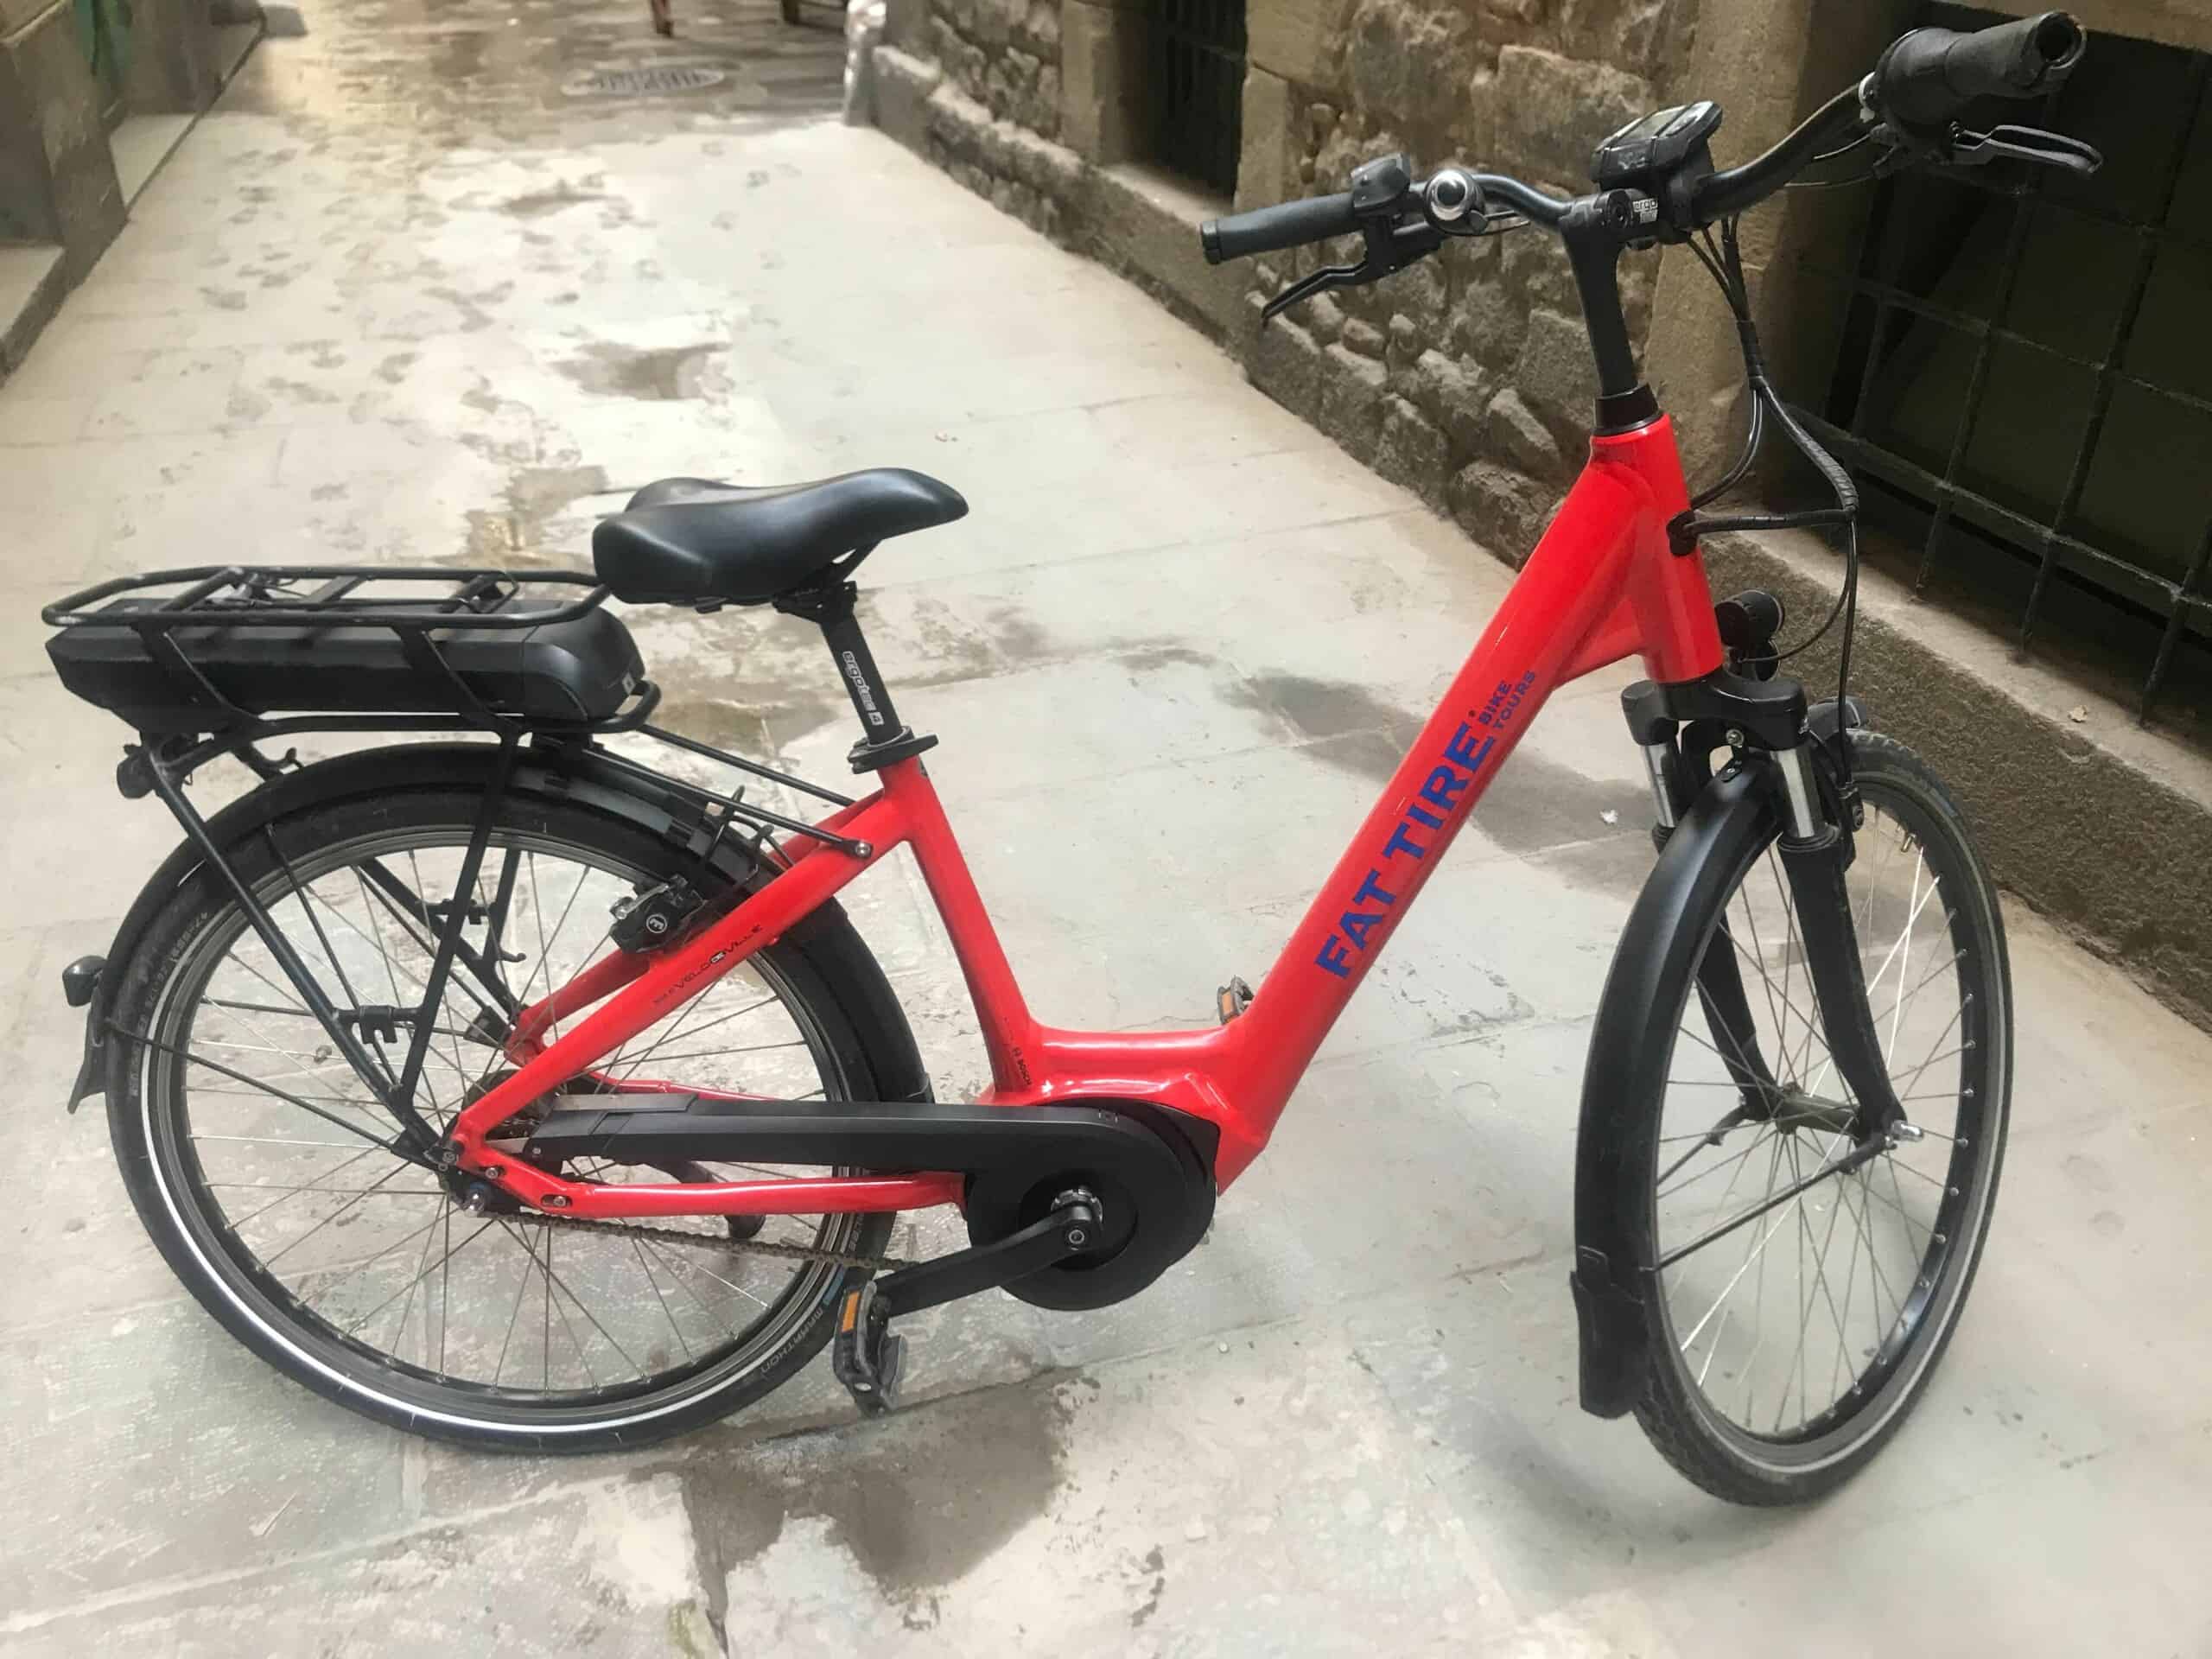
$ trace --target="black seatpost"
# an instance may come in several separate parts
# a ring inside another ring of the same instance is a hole
[[[856,586],[849,580],[779,595],[772,603],[779,611],[808,619],[820,626],[838,674],[862,728],[862,736],[849,757],[855,772],[871,771],[935,746],[935,736],[913,734],[899,720],[855,615]]]
[[[780,596],[774,601],[776,609],[815,621],[822,629],[839,674],[863,728],[865,741],[874,741],[891,736],[901,729],[895,711],[855,616],[856,586],[844,581],[829,587],[802,590]]]

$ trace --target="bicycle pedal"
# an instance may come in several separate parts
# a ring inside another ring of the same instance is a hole
[[[1241,977],[1232,976],[1230,982],[1217,989],[1217,1013],[1219,1024],[1224,1026],[1244,1012],[1253,1000],[1254,994],[1251,988]]]
[[[889,1331],[889,1312],[875,1295],[876,1281],[871,1281],[848,1293],[839,1311],[832,1351],[833,1371],[864,1415],[885,1414],[897,1407],[903,1374],[906,1338]]]

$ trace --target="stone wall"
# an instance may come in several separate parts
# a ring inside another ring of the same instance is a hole
[[[1056,240],[1069,240],[1061,198],[1016,178],[1005,154],[1007,143],[1019,138],[1033,148],[1058,138],[1061,129],[1060,0],[903,0],[889,8],[887,35],[897,59],[911,56],[930,70],[944,106],[959,108],[962,118],[926,123],[916,110],[917,130],[904,136],[955,178]],[[893,75],[887,92],[896,105],[903,94],[909,107],[931,87],[915,90],[912,75]]]
[[[998,120],[1008,122],[1048,139],[1058,137],[1060,121],[1060,0],[931,0],[931,45],[950,83]]]
[[[1252,359],[1255,379],[1390,476],[1448,511],[1478,541],[1513,563],[1525,556],[1581,457],[1596,387],[1580,308],[1563,251],[1554,237],[1523,231],[1458,245],[1390,280],[1314,302],[1273,323]],[[1252,75],[1281,81],[1287,112],[1282,196],[1342,189],[1352,167],[1376,155],[1404,149],[1423,169],[1449,159],[1522,176],[1564,192],[1586,188],[1589,153],[1598,137],[1664,101],[1688,54],[1696,0],[1357,0],[1342,23],[1338,51],[1318,60],[1261,36]],[[1656,256],[1624,260],[1623,296],[1637,345],[1647,334]],[[1256,269],[1264,293],[1325,261],[1310,249]]]
[[[1038,227],[1137,276],[1243,359],[1255,383],[1382,472],[1420,493],[1500,556],[1518,563],[1536,537],[1580,460],[1595,387],[1576,296],[1556,238],[1524,232],[1459,245],[1381,283],[1322,297],[1261,328],[1258,308],[1286,283],[1348,250],[1312,250],[1206,273],[1192,271],[1194,219],[1225,207],[1126,175],[1145,96],[1142,6],[1065,0],[899,0],[929,9],[927,30],[894,22],[892,78],[905,89],[905,137],[964,182]],[[1249,0],[1238,207],[1340,189],[1360,161],[1403,149],[1422,169],[1451,159],[1519,175],[1567,192],[1583,187],[1594,140],[1666,99],[1688,62],[1698,0]],[[1656,256],[1624,261],[1623,292],[1639,345],[1649,327]],[[1134,195],[1166,202],[1167,224],[1147,232],[1118,221]]]

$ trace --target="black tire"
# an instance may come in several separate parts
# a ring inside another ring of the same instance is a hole
[[[214,1196],[215,1183],[207,1179],[204,1142],[261,1141],[252,1135],[207,1135],[195,1128],[194,1097],[241,1092],[264,1117],[279,1110],[253,1090],[198,1089],[182,1080],[203,1075],[184,1061],[207,1008],[254,1007],[252,1003],[203,1000],[219,969],[255,947],[236,897],[204,868],[184,882],[147,930],[118,990],[112,1014],[120,1030],[149,1035],[152,1041],[116,1043],[108,1089],[111,1133],[126,1187],[150,1236],[185,1287],[235,1337],[285,1375],[355,1412],[418,1433],[481,1447],[582,1452],[651,1443],[718,1419],[766,1395],[805,1364],[830,1339],[834,1308],[845,1290],[867,1277],[867,1269],[816,1260],[798,1264],[783,1292],[747,1296],[767,1310],[741,1333],[728,1313],[719,1315],[731,1340],[717,1353],[715,1332],[693,1324],[702,1351],[696,1354],[668,1298],[693,1286],[697,1273],[742,1291],[743,1272],[666,1264],[699,1254],[627,1240],[683,1353],[649,1354],[632,1382],[604,1383],[590,1356],[602,1338],[632,1357],[607,1328],[592,1335],[593,1312],[554,1261],[555,1243],[544,1243],[545,1328],[540,1389],[501,1382],[539,1242],[527,1239],[528,1266],[517,1268],[516,1306],[489,1382],[445,1376],[430,1364],[432,1291],[422,1290],[422,1361],[406,1362],[414,1287],[398,1312],[399,1343],[380,1364],[372,1345],[312,1306],[326,1291],[290,1287],[244,1238],[259,1210],[233,1217]],[[772,1018],[787,1014],[797,1039],[760,1046],[801,1052],[778,1063],[816,1071],[827,1099],[900,1097],[916,1087],[913,1044],[874,961],[835,903],[824,906],[743,967],[776,995]],[[302,889],[329,895],[325,873],[355,874],[373,849],[421,848],[430,858],[465,840],[482,801],[476,790],[444,785],[341,798],[298,807],[228,847],[229,862],[273,909]],[[537,893],[536,849],[575,853],[577,894],[603,874],[633,887],[680,874],[698,880],[697,861],[650,823],[590,804],[518,791],[502,804],[493,843],[532,849],[532,896]],[[896,1217],[881,1215],[822,1218],[814,1248],[864,1258],[882,1254]],[[457,1225],[448,1204],[446,1280],[437,1325],[436,1367],[446,1367],[454,1311],[452,1234]],[[553,1314],[571,1325],[570,1305],[579,1309],[574,1358],[556,1352]],[[714,1242],[745,1239],[748,1230],[702,1217],[690,1225]],[[350,947],[325,946],[316,963],[342,975]],[[450,1033],[457,1083],[476,1060],[462,1052],[463,1033]],[[404,1187],[439,1179],[391,1157]],[[269,1024],[292,1010],[267,1007],[229,1018]],[[538,954],[550,965],[566,918],[548,944],[541,918]],[[613,1259],[615,1240],[584,1236],[581,1247]],[[325,1205],[340,1188],[323,1185],[293,1189]],[[577,1233],[537,1229],[573,1256]],[[442,1204],[435,1192],[397,1189],[379,1195]],[[519,1246],[524,1243],[518,1217],[495,1224]],[[583,1380],[556,1389],[556,1360]],[[312,899],[291,898],[309,922],[317,913]],[[473,1262],[503,1251],[499,1236]],[[645,1170],[637,1178],[665,1180],[670,1173]],[[332,1087],[361,1089],[349,1073]],[[593,1171],[601,1179],[620,1179],[623,1171]],[[349,1148],[345,1135],[317,1128]],[[283,991],[256,993],[264,1004]],[[321,906],[337,932],[335,911]],[[317,1054],[318,1076],[330,1068]]]
[[[1645,1275],[1645,1381],[1633,1409],[1654,1446],[1688,1478],[1722,1499],[1756,1506],[1804,1503],[1835,1489],[1876,1455],[1920,1400],[1955,1328],[1986,1242],[2002,1159],[2012,1067],[2012,988],[1995,887],[1947,790],[1918,757],[1894,739],[1861,731],[1852,735],[1867,819],[1849,875],[1878,1028],[1885,1018],[1897,1090],[1924,1139],[1899,1144],[1849,1175],[1822,1177],[1786,1205],[1773,1198],[1856,1142],[1814,1104],[1730,1126],[1717,1141],[1700,1134],[1750,1096],[1727,1082],[1713,1039],[1727,1038],[1692,995],[1704,953],[1720,950],[1742,965],[1756,1040],[1806,1101],[1849,1095],[1821,1060],[1826,1040],[1808,982],[1792,982],[1792,942],[1758,924],[1766,879],[1787,893],[1772,853],[1777,826],[1769,812],[1713,900],[1681,917],[1700,948],[1667,953],[1688,966],[1662,982],[1649,1050],[1626,1068],[1641,1086],[1623,1160],[1644,1264],[1685,1249],[1671,1267]],[[1769,1262],[1777,1236],[1797,1247],[1798,1332],[1766,1347],[1768,1311],[1781,1303],[1787,1258]],[[1881,950],[1902,887],[1891,846],[1914,853],[1904,920],[1886,956]],[[1923,1009],[1919,997],[1930,987],[1954,994],[1953,1035],[1941,1036],[1943,1001]],[[1764,1161],[1767,1194],[1732,1196],[1748,1169],[1755,1184]],[[1904,1083],[1929,1031],[1940,1033]],[[1916,962],[1915,938],[1933,940]]]

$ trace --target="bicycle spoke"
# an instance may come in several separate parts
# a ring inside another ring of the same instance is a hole
[[[673,1334],[687,1359],[691,1358],[691,1349],[668,1306],[666,1299],[654,1276],[639,1240],[633,1236],[631,1241],[637,1261]]]
[[[1913,902],[1906,923],[1892,949],[1892,952],[1902,952],[1897,956],[1900,985],[1910,974],[1911,931],[1923,901],[1920,897],[1920,880],[1925,871],[1924,854],[1916,852],[1912,889]],[[1902,1018],[1904,1002],[1900,1000],[1892,1009],[1889,1039],[1884,1049],[1884,1064],[1886,1068],[1893,1058],[1895,1044]],[[1931,898],[1936,889],[1931,880],[1928,891]],[[1867,992],[1871,1001],[1872,988],[1870,984]],[[1881,972],[1887,972],[1886,958]]]
[[[284,1202],[295,1192],[309,1189],[301,1187],[285,1190],[267,1204],[228,1224],[233,1232]],[[360,1148],[321,1173],[325,1177],[339,1174],[379,1148],[372,1146]],[[339,1143],[328,1143],[335,1147]]]
[[[1851,1243],[1851,1253],[1844,1272],[1845,1294],[1841,1314],[1838,1352],[1832,1365],[1828,1390],[1832,1398],[1840,1398],[1843,1382],[1843,1368],[1849,1357],[1848,1327],[1855,1290],[1858,1255],[1862,1241],[1872,1246],[1858,1211],[1849,1205],[1847,1198],[1849,1182],[1840,1186],[1838,1196],[1839,1211],[1850,1212],[1853,1224]]]
[[[1750,1421],[1753,1414],[1753,1394],[1756,1383],[1756,1359],[1764,1346],[1764,1323],[1765,1257],[1756,1236],[1747,1243],[1746,1266],[1754,1253],[1758,1258],[1758,1271],[1754,1278],[1753,1303],[1754,1332],[1751,1352],[1745,1361],[1745,1403],[1743,1421]],[[1780,1136],[1776,1137],[1770,1163],[1766,1189],[1767,1196],[1770,1197],[1778,1172],[1782,1148]]]
[[[1782,1023],[1782,1015],[1776,1003],[1771,980],[1764,967],[1764,952],[1757,925],[1756,907],[1751,904],[1747,894],[1744,899],[1744,908],[1746,920],[1751,933],[1756,963],[1759,969],[1763,992],[1767,1001],[1770,1016],[1779,1028]],[[1732,930],[1727,930],[1732,947],[1741,952],[1741,946],[1734,938]],[[1722,927],[1726,928],[1725,912]]]
[[[726,1279],[688,1256],[676,1258],[683,1261],[698,1271],[702,1273],[737,1295],[742,1296],[765,1308],[767,1305],[752,1293]]]
[[[505,1362],[531,1281],[530,1268],[535,1268],[537,1262],[535,1240],[514,1241],[522,1243],[529,1265],[518,1274],[516,1294],[503,1335],[500,1347],[493,1370],[492,1382],[496,1387],[503,1376]]]
[[[405,1248],[427,1234],[434,1234],[442,1217],[435,1214],[430,1219],[365,1259],[352,1265],[339,1277],[318,1287],[304,1299],[306,1306],[311,1307],[330,1291],[356,1277],[396,1250]],[[321,1231],[320,1225],[314,1231]]]
[[[429,1274],[429,1255],[439,1241],[439,1226],[435,1224],[427,1234],[422,1260],[416,1274],[405,1288],[405,1295],[401,1306],[391,1352],[396,1357],[404,1357],[407,1326],[416,1289]],[[449,1208],[441,1212],[438,1222],[446,1227],[449,1236]],[[365,1324],[372,1313],[348,1329],[358,1329],[360,1324]],[[426,1308],[425,1357],[428,1350]]]
[[[637,1363],[594,1314],[568,1281],[552,1271],[549,1264],[547,1274],[549,1281],[558,1287],[585,1319],[634,1370]],[[592,1371],[587,1359],[586,1368],[597,1385],[596,1371]],[[583,1350],[578,1344],[579,1357],[583,1358]],[[575,1340],[572,1330],[571,1341]]]
[[[659,1244],[648,1244],[648,1248],[656,1260],[659,1260],[671,1279],[701,1309],[721,1325],[732,1343],[739,1340],[739,1332],[699,1294],[698,1291],[677,1270],[683,1259],[681,1252],[671,1258]]]
[[[1705,1323],[1719,1306],[1751,1266],[1752,1258],[1763,1258],[1766,1243],[1782,1223],[1778,1217],[1764,1236],[1759,1236],[1751,1255],[1724,1287],[1720,1294],[1680,1345],[1685,1349],[1694,1341]],[[1778,1162],[1782,1148],[1782,1139],[1777,1136],[1775,1141],[1774,1159]],[[1768,1192],[1771,1196],[1772,1170],[1770,1166]]]
[[[1729,942],[1737,954],[1759,971],[1770,1010],[1774,1005],[1777,994],[1767,976],[1763,965],[1752,958],[1732,937],[1729,935]],[[1782,1008],[1803,1024],[1809,1036],[1814,1031],[1814,1020],[1802,1011],[1790,998],[1785,987],[1779,995]],[[1821,1043],[1822,1058],[1827,1059],[1827,1049],[1823,1038]],[[1815,1084],[1808,1092],[1815,1092],[1818,1090]],[[1738,1048],[1739,1058],[1744,1058]]]
[[[424,1022],[434,1022],[436,1012],[445,1008],[448,990],[460,969],[457,961],[449,966],[446,986],[439,988],[435,999],[426,982],[421,1018]],[[462,1061],[457,1039],[448,1039],[457,1082],[464,1086],[469,1072]],[[410,849],[408,854],[410,870],[416,877],[416,892],[429,911],[428,886],[423,882],[415,851]],[[465,931],[467,906],[457,890],[449,899],[457,920],[455,925]],[[431,1024],[432,1034],[441,1028]]]
[[[483,1058],[499,1052],[471,1030],[474,973],[498,951],[537,950],[522,997],[547,995],[611,948],[612,922],[594,943],[576,922],[601,888],[641,890],[643,880],[499,831],[471,899],[451,876],[458,841],[368,843],[310,858],[286,840],[281,922],[358,1020],[365,998],[390,999],[403,1027],[391,1040],[364,1027],[364,1076],[334,1056],[240,916],[194,969],[199,1033],[188,1050],[141,1039],[150,1053],[168,1054],[179,1141],[197,1158],[186,1179],[232,1251],[282,1292],[278,1311],[309,1341],[371,1351],[427,1388],[465,1387],[478,1397],[579,1401],[747,1351],[772,1356],[819,1302],[787,1288],[835,1271],[820,1262],[747,1253],[750,1241],[846,1249],[864,1217],[767,1217],[747,1241],[726,1236],[721,1217],[658,1224],[728,1245],[725,1261],[618,1229],[531,1227],[525,1217],[470,1215],[443,1181],[392,1137],[389,1109],[373,1086],[417,1040],[425,1046],[416,1090],[425,1117],[442,1122]],[[841,1095],[766,961],[728,982],[735,993],[690,998],[594,1071],[613,1079],[663,1063],[770,1099],[825,1099]],[[572,1177],[608,1184],[664,1181],[664,1171],[593,1159],[571,1165]],[[741,1163],[677,1179],[790,1180],[791,1170]],[[453,926],[467,929],[452,971],[433,996],[428,976]],[[511,888],[504,927],[483,901],[495,880]]]
[[[1677,1183],[1673,1187],[1658,1191],[1655,1194],[1655,1198],[1663,1198],[1677,1192],[1741,1161],[1758,1147],[1758,1141],[1755,1139],[1733,1158]]]
[[[1827,1232],[1815,1248],[1812,1261],[1815,1286],[1827,1306],[1835,1329],[1839,1351],[1847,1350],[1848,1341],[1842,1316],[1839,1313],[1825,1271],[1825,1262],[1833,1244],[1835,1230],[1841,1216],[1843,1207],[1840,1199],[1830,1215]],[[1797,1213],[1805,1243],[1811,1243],[1811,1224],[1802,1207]]]
[[[621,1052],[610,1058],[604,1069],[627,1061],[620,1081],[628,1081],[648,1062],[657,1058],[664,1062],[678,1059],[714,1057],[729,1053],[760,1052],[761,1048],[804,1046],[787,1044],[760,1046],[753,1049],[739,1048],[702,1051],[690,1054],[664,1055],[658,1052],[666,1044],[675,1039],[685,1017],[705,1007],[704,996],[694,1001],[669,1029],[632,1059]],[[683,1033],[690,1039],[696,1039],[715,1027],[775,1003],[772,995]]]
[[[388,1151],[393,1149],[392,1144],[364,1127],[337,1116],[334,1113],[272,1085],[203,1056],[184,1051],[174,1051],[190,1065],[196,1065],[292,1105]]]

